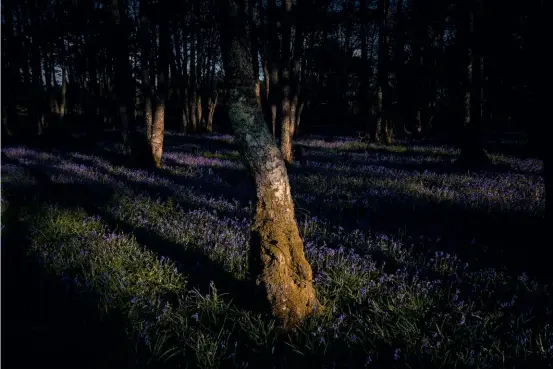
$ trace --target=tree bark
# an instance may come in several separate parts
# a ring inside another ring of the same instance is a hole
[[[132,153],[132,146],[129,130],[132,125],[129,118],[133,116],[134,108],[134,98],[135,94],[131,68],[129,59],[128,24],[128,19],[124,12],[127,5],[126,0],[112,0],[112,12],[114,24],[114,36],[116,40],[113,44],[112,54],[115,65],[114,71],[115,85],[115,97],[118,103],[120,124],[121,123],[123,142],[127,153]]]
[[[194,31],[190,35],[190,77],[188,95],[189,101],[188,112],[189,110],[190,131],[195,132],[197,131],[197,127],[198,125],[196,112],[197,94],[197,76],[196,71],[197,47],[200,45],[196,45],[196,39]],[[196,29],[195,32],[199,32]],[[194,13],[192,8],[192,13]]]
[[[3,2],[3,13],[5,20],[4,34],[2,38],[2,63],[4,78],[4,82],[1,86],[3,99],[2,100],[2,136],[6,135],[11,136],[12,133],[10,127],[15,119],[15,97],[17,93],[20,78],[17,53],[14,40],[13,10],[11,2]]]
[[[291,62],[290,58],[291,38],[291,32],[292,24],[291,20],[292,4],[292,0],[283,0],[283,16],[281,21],[282,25],[282,43],[280,59],[281,72],[280,81],[282,88],[281,94],[282,98],[281,104],[282,113],[280,117],[280,147],[284,161],[288,164],[292,162],[292,116],[293,112],[291,106],[292,101],[291,90]]]
[[[169,48],[169,17],[168,13],[169,9],[166,7],[166,3],[158,3],[159,11],[161,15],[159,30],[159,41],[158,74],[158,84],[156,92],[156,102],[152,127],[151,147],[153,160],[154,164],[157,168],[161,167],[161,163],[163,151],[165,114],[165,103],[167,94],[169,65],[168,66]]]
[[[207,130],[210,134],[213,130],[213,120],[214,114],[218,99],[218,95],[217,91],[213,91],[213,97],[210,98],[210,102],[208,106],[207,128]]]
[[[360,82],[359,89],[359,97],[358,101],[359,107],[359,122],[360,120],[359,128],[365,131],[370,135],[369,115],[368,93],[369,87],[369,76],[368,53],[368,48],[367,44],[368,32],[367,7],[367,0],[360,0],[360,34],[361,56]]]
[[[374,141],[384,140],[386,143],[388,135],[388,123],[386,107],[388,88],[388,39],[387,24],[388,4],[388,0],[379,0],[379,52],[378,56],[377,97],[377,110],[376,125],[373,129]],[[379,128],[380,126],[380,137],[378,134]]]
[[[281,95],[279,63],[279,57],[281,50],[280,42],[278,36],[278,21],[276,4],[276,0],[268,0],[268,24],[266,28],[269,45],[267,56],[269,60],[270,84],[270,106],[271,128],[273,136],[276,138],[277,130],[277,122],[278,106],[282,101]]]
[[[37,3],[30,5],[32,6],[31,15],[32,38],[31,51],[31,60],[32,81],[34,102],[33,111],[38,136],[42,135],[45,127],[44,124],[44,93],[42,80],[41,55],[40,41],[42,32],[41,28],[40,15],[36,12],[40,11],[37,9],[38,5]]]
[[[251,57],[246,32],[247,20],[235,0],[224,1],[221,15],[223,27],[221,34],[221,47],[229,97],[228,103],[230,120],[240,149],[254,182],[256,193],[256,206],[251,230],[250,251],[250,275],[255,280],[257,287],[256,291],[261,294],[263,303],[268,305],[273,315],[282,321],[286,327],[296,326],[319,306],[312,283],[312,274],[311,269],[304,255],[303,245],[294,216],[294,210],[286,168],[280,152],[266,125],[262,124],[263,119],[261,110],[256,102],[254,76],[251,67]]]
[[[295,20],[295,34],[292,64],[291,85],[290,91],[291,95],[290,104],[290,140],[292,140],[297,130],[301,114],[303,110],[303,101],[300,100],[300,94],[302,87],[300,83],[300,78],[302,63],[302,59],[305,58],[304,53],[304,19],[307,15],[305,7],[306,5],[304,1],[299,0],[297,4],[297,8]]]
[[[151,54],[149,21],[146,14],[147,2],[143,0],[140,7],[141,11],[140,22],[140,32],[142,48],[141,57],[142,79],[142,90],[144,106],[143,110],[144,116],[144,124],[146,131],[146,135],[148,142],[151,142],[152,134],[153,115],[152,112],[152,89],[148,63],[152,56]]]
[[[66,108],[66,106],[67,81],[66,68],[66,67],[64,62],[62,61],[62,71],[61,92],[60,96],[59,113],[59,118],[62,122],[65,116]]]
[[[481,101],[480,97],[481,71],[481,51],[478,45],[478,33],[480,18],[478,0],[472,0],[460,9],[464,31],[460,35],[460,44],[464,51],[466,56],[463,104],[464,113],[463,126],[461,129],[460,146],[461,152],[457,163],[467,167],[480,167],[489,163],[489,159],[486,154],[480,142],[481,118]]]

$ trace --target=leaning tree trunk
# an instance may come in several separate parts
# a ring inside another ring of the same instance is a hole
[[[319,305],[312,283],[312,273],[311,268],[304,255],[303,245],[294,216],[294,209],[287,172],[282,156],[266,125],[262,124],[263,116],[255,95],[255,81],[251,67],[251,56],[246,34],[247,21],[240,12],[236,1],[228,0],[222,10],[223,24],[221,35],[221,47],[229,97],[228,102],[229,116],[240,149],[255,184],[256,196],[256,207],[251,229],[250,252],[250,272],[257,285],[256,291],[262,295],[262,302],[268,303],[274,316],[280,319],[286,327],[295,326],[314,311]]]

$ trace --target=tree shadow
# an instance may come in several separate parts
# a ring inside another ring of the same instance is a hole
[[[113,196],[117,190],[112,185],[95,183],[87,184],[62,184],[53,182],[46,172],[30,165],[23,165],[38,182],[38,188],[42,189],[49,202],[56,203],[65,208],[81,208],[89,215],[99,215],[110,229],[119,229],[126,233],[133,234],[141,245],[160,256],[168,257],[177,264],[180,272],[186,275],[189,285],[197,288],[202,292],[208,293],[211,280],[222,293],[228,293],[236,306],[251,310],[251,304],[249,290],[254,287],[249,281],[239,280],[218,264],[210,260],[208,256],[198,250],[186,249],[182,246],[168,241],[145,227],[137,227],[114,217],[103,209],[108,204],[114,201]],[[125,178],[120,175],[118,179],[135,188],[137,187],[149,192],[156,191],[156,195],[165,190],[168,197],[174,194],[162,186],[153,189],[135,182],[131,183]],[[198,207],[182,202],[183,208],[194,209]],[[230,216],[236,214],[226,214]]]
[[[461,204],[449,203],[436,203],[408,198],[388,196],[385,202],[375,199],[374,206],[347,205],[344,199],[340,198],[306,204],[300,202],[299,206],[308,212],[328,220],[329,222],[350,230],[359,228],[381,233],[397,233],[398,229],[406,229],[411,238],[408,242],[412,243],[412,239],[420,236],[441,239],[436,245],[437,250],[452,252],[482,267],[496,267],[503,264],[508,266],[513,272],[528,271],[532,274],[541,273],[533,261],[541,261],[538,249],[533,257],[530,253],[520,256],[520,244],[539,244],[541,235],[541,217],[524,214],[508,214],[498,211],[484,212],[467,208]],[[232,179],[233,186],[227,187],[211,182],[207,179],[179,176],[165,169],[154,169],[149,172],[174,183],[189,188],[200,195],[239,199],[242,205],[253,198],[253,188],[242,171],[226,168],[213,168],[215,173]],[[177,190],[166,184],[147,184],[130,180],[124,176],[111,174],[113,178],[153,197],[170,198],[176,199],[184,209],[196,209],[199,204],[191,204],[179,198]],[[291,166],[288,171],[292,174],[302,175],[313,173],[322,174],[327,182],[345,174],[328,168],[320,168]],[[393,169],[412,170],[423,169],[416,166],[409,167],[396,163],[383,162],[373,165]],[[455,166],[439,165],[429,168],[440,173],[452,174],[457,172]],[[480,248],[466,248],[474,238],[487,245],[485,251]],[[233,211],[217,211],[220,215],[232,217],[237,214]],[[386,178],[384,173],[371,173],[372,178]],[[90,161],[78,159],[71,160],[92,165]],[[292,182],[293,191],[309,191],[309,189],[297,189]],[[103,202],[111,201],[105,198]],[[416,210],[412,210],[415,203]]]
[[[512,214],[494,210],[489,211],[469,208],[452,202],[433,203],[425,201],[416,202],[407,198],[395,198],[390,196],[385,199],[374,200],[374,206],[348,205],[338,199],[333,203],[321,201],[309,204],[299,203],[302,209],[350,232],[358,229],[369,231],[373,234],[402,234],[401,238],[406,247],[413,246],[421,252],[436,251],[444,251],[458,256],[461,260],[468,261],[472,268],[507,268],[507,273],[516,276],[523,272],[548,282],[551,276],[548,266],[544,259],[543,241],[547,235],[545,219],[538,215],[533,215],[521,212]],[[394,272],[394,265],[388,265]]]
[[[387,159],[379,158],[361,159],[345,155],[345,159],[323,156],[311,155],[307,154],[304,159],[307,161],[325,163],[341,163],[345,160],[347,160],[348,165],[361,168],[368,166],[376,166],[393,169],[417,172],[429,171],[438,174],[454,174],[470,172],[487,172],[496,174],[510,172],[518,174],[533,174],[526,171],[520,170],[503,163],[494,163],[481,166],[467,166],[457,162],[455,156],[448,156],[447,159],[442,159],[434,161],[422,162],[416,162],[416,159],[411,162],[400,161],[404,158],[429,157],[436,158],[440,156],[439,154],[433,155],[407,155],[392,153],[388,153],[391,157]],[[309,167],[309,165],[290,169],[293,172],[317,172],[317,170]],[[319,172],[324,172],[324,170],[319,170]]]
[[[59,279],[52,276],[37,261],[30,259],[27,253],[30,242],[28,235],[32,225],[21,220],[17,213],[24,204],[28,210],[31,195],[37,188],[21,186],[17,189],[10,189],[8,197],[9,205],[3,217],[2,248],[2,319],[3,323],[2,336],[2,366],[8,368],[27,368],[31,367],[50,368],[118,368],[131,366],[133,353],[126,335],[123,322],[119,316],[101,317],[97,308],[69,293]],[[41,204],[36,204],[33,211],[40,211]]]
[[[23,206],[27,207],[34,202],[34,212],[38,212],[48,203],[54,203],[63,208],[79,208],[91,215],[99,215],[110,229],[118,229],[135,236],[138,243],[158,255],[168,257],[176,263],[179,271],[186,276],[188,288],[197,288],[203,295],[209,292],[210,281],[214,282],[220,293],[226,294],[236,307],[261,313],[261,309],[250,301],[255,285],[247,280],[239,280],[202,252],[170,242],[145,227],[137,227],[115,218],[102,208],[112,200],[115,189],[107,184],[72,184],[56,183],[37,166],[23,165],[10,158],[7,163],[22,166],[38,183],[32,186],[22,186],[15,183],[4,184],[3,196],[8,193],[9,206],[3,217],[5,230],[2,235],[4,249],[2,274],[3,314],[5,324],[3,346],[4,352],[2,365],[12,368],[24,367],[65,368],[117,368],[133,366],[134,351],[125,333],[125,321],[115,313],[101,317],[94,301],[84,301],[81,296],[67,291],[59,279],[49,274],[42,266],[30,259],[27,253],[31,224],[20,221],[16,213]]]
[[[186,177],[173,173],[165,167],[160,168],[139,168],[152,176],[156,176],[163,180],[169,180],[173,184],[177,186],[182,186],[191,191],[206,198],[216,198],[220,197],[233,199],[238,201],[241,206],[245,207],[249,201],[253,200],[253,185],[248,181],[244,181],[244,172],[233,169],[223,168],[214,168],[214,172],[225,180],[229,182],[229,186],[223,186],[206,179]],[[134,181],[130,178],[122,174],[114,173],[109,172],[106,168],[96,165],[92,159],[80,158],[71,158],[65,154],[64,159],[75,163],[89,166],[115,180],[130,186],[139,193],[143,193],[152,198],[159,198],[163,200],[171,199],[177,202],[181,206],[183,210],[192,210],[198,208],[199,204],[194,204],[184,200],[179,192],[178,188],[160,183],[152,183],[148,184],[138,181]],[[225,211],[217,209],[217,213],[222,216],[231,217],[236,216],[235,212]],[[63,173],[63,171],[58,169],[48,169],[49,172],[56,172]],[[203,206],[207,208],[211,205],[206,201]],[[132,169],[131,165],[124,168]],[[185,165],[177,164],[176,167]]]

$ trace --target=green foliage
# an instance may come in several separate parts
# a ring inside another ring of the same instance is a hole
[[[93,208],[113,219],[115,224],[126,224],[152,237],[147,239],[110,229],[102,219],[83,210],[44,204],[38,190],[21,205],[9,202],[13,184],[27,183],[17,171],[2,177],[2,225],[23,221],[30,230],[25,236],[31,241],[30,256],[40,262],[41,266],[67,286],[67,291],[99,309],[105,317],[118,316],[124,318],[129,339],[135,345],[135,362],[148,367],[230,368],[263,367],[322,367],[500,368],[523,367],[546,367],[553,359],[553,336],[550,306],[551,287],[524,276],[513,276],[499,270],[470,266],[461,258],[441,250],[433,239],[420,238],[421,247],[412,246],[409,232],[377,234],[368,227],[343,228],[322,216],[310,201],[319,198],[340,217],[349,211],[354,217],[380,215],[379,211],[398,199],[412,207],[414,215],[423,219],[434,206],[455,204],[466,208],[507,212],[519,205],[522,212],[538,214],[543,210],[543,189],[530,165],[506,156],[492,156],[492,160],[528,172],[503,174],[446,173],[383,169],[382,162],[402,164],[394,153],[348,152],[347,160],[329,162],[322,159],[348,150],[311,150],[307,171],[291,175],[299,227],[313,272],[315,289],[325,309],[292,332],[286,332],[272,318],[242,305],[218,283],[186,286],[193,270],[151,251],[150,238],[181,251],[198,251],[236,280],[245,280],[250,220],[242,215],[251,212],[251,204],[245,206],[236,201],[199,195],[183,186],[161,199],[133,189],[134,183],[148,182],[155,186],[169,185],[162,177],[105,164],[106,177],[128,178],[130,186],[117,185],[106,203]],[[207,178],[221,183],[210,162],[202,159],[196,168],[187,169],[180,178]],[[417,164],[427,165],[440,161],[431,155],[419,156],[413,148],[401,152],[403,162],[425,159]],[[482,252],[484,245],[474,243],[461,245]],[[71,168],[76,179],[81,168]],[[39,160],[54,160],[45,153]],[[53,179],[68,181],[68,176]],[[28,150],[21,156],[32,157]]]

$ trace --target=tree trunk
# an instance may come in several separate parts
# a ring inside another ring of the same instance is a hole
[[[129,44],[127,35],[128,33],[128,20],[125,11],[127,4],[127,0],[112,0],[112,12],[114,24],[114,32],[115,41],[113,44],[112,54],[114,62],[115,96],[119,109],[119,117],[121,125],[123,141],[127,154],[132,154],[132,144],[129,130],[132,125],[129,118],[133,116],[135,100],[135,90],[129,58]]]
[[[152,129],[151,146],[153,162],[157,168],[161,167],[161,163],[163,151],[165,114],[165,103],[167,95],[169,64],[168,66],[169,51],[169,38],[170,36],[168,27],[169,19],[168,8],[164,7],[165,3],[158,4],[160,9],[161,17],[159,31],[159,43],[158,72],[158,84],[156,94],[156,104],[154,114]]]
[[[40,44],[39,40],[41,31],[40,26],[40,18],[36,11],[32,11],[32,32],[31,59],[33,95],[33,112],[38,136],[42,135],[44,130],[44,104],[43,99],[44,95],[42,79],[42,72],[40,58]]]
[[[267,103],[270,95],[270,75],[268,67],[266,58],[263,58],[263,71],[264,85],[265,89],[264,94],[261,99]]]
[[[196,109],[196,120],[197,124],[201,124],[202,120],[202,112],[203,114],[202,107],[202,98],[201,89],[200,91],[196,97],[196,105],[195,103]]]
[[[229,96],[228,104],[230,120],[241,152],[247,164],[255,185],[256,195],[256,207],[251,230],[250,251],[250,274],[257,284],[256,292],[262,296],[263,304],[268,305],[273,315],[282,321],[286,327],[296,326],[319,306],[312,283],[312,271],[304,255],[303,245],[294,216],[294,210],[286,168],[280,152],[263,121],[262,112],[256,102],[255,89],[255,81],[251,67],[251,57],[246,32],[247,20],[239,10],[239,6],[236,1],[227,0],[222,15],[221,46]]]
[[[182,42],[183,52],[181,55],[181,43],[177,41],[177,36],[175,33],[175,63],[180,64],[179,73],[174,77],[177,82],[176,94],[177,96],[177,105],[184,134],[188,131],[189,122],[188,115],[188,102],[187,87],[188,83],[187,60],[186,56],[187,50],[187,34],[184,25],[181,30],[182,36]]]
[[[460,147],[461,151],[458,163],[467,167],[479,167],[488,164],[489,160],[480,142],[481,116],[481,101],[480,97],[481,69],[481,51],[478,45],[478,34],[480,18],[479,10],[475,0],[472,0],[466,7],[460,9],[465,29],[461,36],[460,44],[466,54],[464,93],[464,115],[462,131],[460,139]]]
[[[371,131],[370,126],[368,123],[369,119],[369,106],[368,101],[369,79],[368,52],[367,40],[368,36],[367,4],[367,0],[361,0],[360,3],[360,34],[361,56],[360,82],[359,89],[359,97],[358,101],[359,107],[359,122],[360,120],[359,128],[367,132],[371,136],[369,132]]]
[[[3,13],[5,20],[5,32],[2,38],[2,61],[4,81],[1,86],[1,93],[3,97],[2,102],[2,137],[6,134],[11,136],[10,124],[13,126],[16,116],[15,97],[19,88],[20,74],[18,65],[17,50],[15,47],[14,37],[13,10],[12,5],[9,1],[3,3]]]
[[[403,0],[397,1],[395,19],[395,38],[394,43],[395,47],[394,54],[394,60],[397,91],[397,98],[398,102],[396,110],[399,114],[395,114],[396,122],[394,122],[397,126],[404,127],[406,122],[404,118],[405,114],[407,111],[407,104],[406,104],[408,97],[406,93],[406,75],[405,66],[406,54],[404,50],[405,44],[405,18],[403,12]]]
[[[296,135],[294,134],[299,134],[299,129],[301,120],[301,116],[305,105],[305,101],[300,101],[296,113],[294,124],[292,127],[293,129],[292,136]]]
[[[43,50],[43,58],[44,62],[43,65],[45,80],[45,91],[47,98],[48,106],[47,115],[49,120],[51,119],[54,109],[52,90],[51,71],[53,68],[53,61],[50,56],[50,52],[48,52],[45,47]]]
[[[59,109],[59,117],[60,121],[63,121],[65,115],[66,109],[66,100],[67,84],[66,67],[64,63],[62,61],[62,75],[60,100]]]
[[[387,26],[388,2],[387,0],[379,0],[379,43],[378,66],[378,73],[377,80],[378,88],[377,97],[377,109],[376,126],[373,131],[374,135],[373,141],[386,140],[388,127],[386,106],[388,89],[388,38]],[[380,136],[376,135],[380,126]]]
[[[300,102],[300,91],[301,87],[300,82],[300,77],[302,61],[304,57],[304,46],[303,19],[308,15],[304,8],[306,6],[304,1],[299,0],[297,6],[295,28],[294,51],[293,58],[291,62],[292,66],[292,71],[290,87],[290,92],[291,96],[290,103],[290,140],[292,140],[296,132],[297,124],[302,111],[303,102]]]
[[[191,40],[190,45],[190,78],[188,96],[189,100],[189,104],[188,108],[189,112],[189,120],[191,124],[190,130],[193,132],[197,132],[197,125],[198,125],[196,112],[197,92],[196,58],[197,54],[196,36],[193,31],[189,39]]]
[[[269,48],[267,49],[268,53],[270,77],[270,102],[271,124],[272,134],[276,139],[277,129],[277,125],[278,105],[282,103],[281,93],[279,63],[279,57],[281,49],[277,31],[278,31],[278,23],[276,1],[274,0],[269,0],[268,5],[268,27],[266,28],[268,35]]]
[[[148,63],[151,58],[150,36],[149,21],[146,14],[147,1],[141,1],[140,9],[142,13],[140,19],[140,32],[142,47],[141,57],[142,79],[142,90],[144,105],[143,111],[145,130],[146,128],[146,135],[148,142],[151,142],[152,134],[153,117],[152,110],[152,89]]]
[[[210,134],[213,130],[213,119],[216,106],[217,105],[218,95],[216,91],[213,92],[214,96],[210,98],[210,103],[208,106],[207,126],[207,130]]]
[[[292,128],[291,89],[291,62],[290,58],[291,38],[291,18],[292,0],[283,0],[283,7],[284,15],[281,21],[282,25],[282,43],[280,60],[281,64],[280,73],[281,71],[280,81],[282,88],[281,96],[282,96],[281,106],[282,112],[280,119],[280,147],[284,161],[288,164],[292,162]]]

